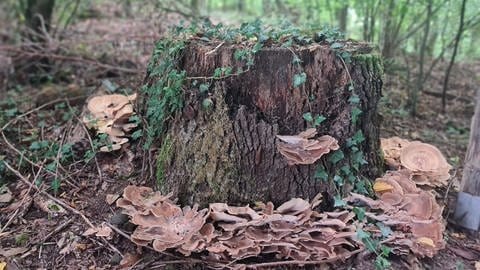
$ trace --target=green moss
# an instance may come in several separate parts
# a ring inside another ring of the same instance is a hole
[[[172,154],[173,145],[173,141],[168,134],[164,139],[160,149],[157,156],[156,165],[156,179],[157,185],[160,190],[164,191],[164,187],[165,177],[166,172],[168,163],[170,161]]]
[[[384,73],[383,63],[382,59],[380,55],[376,53],[371,53],[373,54],[362,54],[354,55],[352,58],[357,62],[363,64],[370,70],[374,71],[375,73],[382,74]]]

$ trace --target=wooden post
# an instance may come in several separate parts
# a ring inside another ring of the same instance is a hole
[[[454,218],[455,222],[462,227],[472,230],[478,231],[480,227],[480,89],[477,94],[476,105],[474,115],[471,124],[470,138],[465,160],[465,164],[461,186],[461,191],[458,195]]]

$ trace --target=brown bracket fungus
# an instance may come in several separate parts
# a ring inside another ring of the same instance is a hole
[[[170,248],[188,256],[193,252],[197,253],[208,251],[207,258],[211,261],[228,261],[260,256],[267,254],[274,254],[277,259],[290,259],[303,261],[342,258],[348,257],[351,252],[362,248],[363,244],[354,239],[356,228],[353,224],[355,215],[347,211],[328,213],[319,213],[312,209],[320,202],[316,201],[310,203],[302,199],[296,198],[286,202],[275,209],[271,203],[261,204],[260,208],[254,209],[248,206],[241,207],[228,205],[223,203],[211,203],[208,209],[199,210],[195,207],[191,208],[187,207],[182,209],[166,197],[146,187],[128,186],[124,191],[124,196],[117,201],[117,206],[123,208],[125,213],[131,217],[131,223],[138,225],[132,235],[132,241],[142,246],[151,244],[154,249],[160,252]]]
[[[129,119],[134,113],[133,103],[138,95],[135,94],[128,96],[116,94],[111,95],[104,95],[91,97],[87,104],[88,114],[83,118],[83,122],[90,128],[94,128],[99,133],[108,135],[109,144],[100,148],[100,151],[105,152],[115,151],[121,149],[123,145],[128,143],[127,133],[131,132],[138,124],[133,123],[129,123]]]
[[[336,139],[328,135],[322,136],[316,139],[310,139],[317,134],[315,129],[312,128],[293,136],[276,135],[276,137],[281,141],[277,143],[277,147],[280,153],[286,158],[289,165],[305,164],[313,164],[324,155],[330,152],[330,151],[340,149]]]
[[[396,137],[386,139],[382,137],[381,141],[381,145],[384,155],[385,161],[389,168],[397,170],[402,168],[410,172],[410,178],[413,179],[416,184],[434,187],[446,186],[450,177],[449,172],[452,167],[446,160],[442,154],[435,146],[417,141],[410,142],[406,140]]]

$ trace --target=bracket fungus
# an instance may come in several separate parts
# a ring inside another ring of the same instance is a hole
[[[367,205],[371,209],[366,215],[370,218],[375,219],[391,226],[393,231],[391,236],[384,243],[392,246],[394,251],[400,254],[405,254],[409,251],[422,257],[426,256],[431,257],[446,245],[443,239],[443,234],[445,227],[442,217],[442,208],[437,203],[433,194],[417,187],[411,176],[411,172],[406,170],[400,171],[389,171],[383,177],[376,179],[373,188],[379,199],[375,200],[370,199],[357,194],[352,194],[349,200],[355,202],[359,201]],[[381,213],[376,213],[379,209]]]
[[[113,94],[111,95],[107,95],[95,96],[89,99],[87,106],[88,114],[84,116],[83,121],[87,127],[95,129],[99,134],[107,134],[109,142],[108,145],[100,147],[100,151],[105,152],[115,151],[121,149],[124,144],[128,143],[129,140],[127,136],[137,125],[137,124],[129,122],[130,117],[134,115],[134,110],[133,103],[138,95],[134,94],[128,96],[117,94]]]
[[[435,146],[417,141],[413,141],[411,142],[397,137],[387,138],[381,138],[381,145],[385,160],[390,169],[404,169],[409,171],[411,179],[417,184],[434,187],[438,187],[447,185],[450,178],[449,172],[452,168],[440,151]]]
[[[328,135],[324,135],[316,139],[310,139],[317,135],[316,129],[311,128],[296,135],[290,136],[279,135],[275,136],[280,140],[277,145],[279,152],[286,158],[289,165],[304,164],[302,165],[312,164],[330,151],[340,149],[336,139]]]
[[[305,261],[312,260],[333,260],[348,257],[351,252],[362,248],[363,244],[355,239],[354,214],[347,211],[337,212],[316,212],[313,208],[318,204],[317,200],[310,203],[302,199],[296,198],[286,202],[275,209],[271,203],[263,204],[255,209],[248,206],[232,206],[222,203],[213,203],[206,209],[198,210],[196,206],[192,208],[186,207],[182,209],[171,201],[168,196],[164,196],[145,187],[128,186],[124,191],[123,197],[117,201],[117,206],[123,208],[125,213],[131,217],[131,222],[137,226],[131,237],[132,241],[142,246],[151,244],[154,250],[161,252],[167,249],[175,250],[187,256],[193,252],[205,254],[210,261],[239,260],[273,253],[277,259],[289,259]]]

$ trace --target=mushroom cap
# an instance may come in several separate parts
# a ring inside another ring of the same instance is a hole
[[[405,147],[410,143],[409,141],[395,136],[396,137],[386,138],[382,138],[380,139],[381,143],[381,148],[383,152],[385,158],[389,158],[394,160],[399,158],[401,149]]]
[[[336,139],[328,135],[321,136],[320,138],[314,139],[306,139],[307,136],[313,136],[314,132],[309,129],[295,136],[287,136],[277,135],[276,137],[281,141],[277,145],[279,152],[286,158],[289,165],[302,164],[312,164],[319,159],[325,154],[329,153],[330,151],[340,149]]]
[[[104,95],[92,97],[87,104],[87,108],[90,112],[92,114],[97,118],[109,118],[113,119],[115,113],[123,108],[127,104],[136,99],[136,94],[131,94],[133,95],[128,96],[117,94],[111,95]]]
[[[401,164],[406,168],[414,172],[435,172],[449,170],[452,168],[441,153],[435,146],[428,144],[415,141],[417,142],[412,142],[402,149],[400,156]]]

